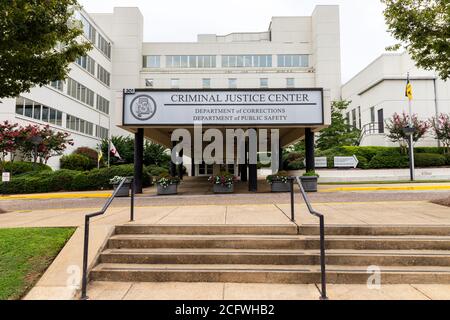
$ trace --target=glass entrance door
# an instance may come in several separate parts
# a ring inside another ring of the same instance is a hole
[[[206,165],[205,163],[201,163],[203,164],[198,165],[198,175],[201,176],[209,176],[213,175],[213,165]]]

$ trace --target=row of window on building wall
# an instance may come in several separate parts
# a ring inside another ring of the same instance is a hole
[[[87,56],[82,56],[77,58],[75,62],[78,65],[82,68],[89,72],[91,75],[95,77],[99,80],[104,84],[109,87],[110,85],[111,76],[109,72],[106,70],[98,63],[92,58],[90,56],[86,55]]]
[[[16,114],[28,118],[50,124],[61,127],[64,127],[63,120],[63,112],[34,101],[19,96],[16,100]],[[68,114],[66,114],[66,119],[65,128],[91,136],[94,136],[101,139],[107,139],[109,134],[109,130],[99,125],[95,125],[95,135],[94,134],[94,124],[90,122]]]
[[[80,20],[83,28],[84,36],[90,41],[109,59],[111,59],[111,45],[96,29],[80,12],[76,12],[76,19]]]
[[[384,109],[378,109],[377,111],[375,106],[370,108],[370,122],[363,125],[362,120],[361,107],[359,106],[346,113],[346,119],[347,123],[352,125],[355,128],[362,129],[366,126],[368,126],[367,130],[373,133],[384,133],[384,126],[385,128],[384,119]]]
[[[207,89],[212,88],[212,78],[202,78],[202,88]],[[238,78],[228,78],[228,87],[231,89],[238,88]],[[170,79],[170,84],[172,89],[176,89],[180,88],[180,80],[181,79],[177,78]],[[260,88],[269,88],[269,78],[259,78],[259,84]],[[145,86],[149,88],[154,88],[156,87],[155,83],[155,79],[147,78],[149,79],[145,79]],[[295,78],[286,78],[286,88],[295,88]]]
[[[85,86],[70,78],[68,78],[66,83],[67,87],[67,94],[72,97],[92,107],[94,107],[98,110],[106,114],[109,114],[110,106],[110,101],[98,94],[96,94],[91,90]],[[64,81],[54,81],[50,83],[52,87],[64,93]]]
[[[217,56],[213,55],[165,55],[166,64],[165,68],[217,68]],[[221,66],[223,68],[269,68],[273,67],[273,55],[222,55]],[[309,55],[303,54],[282,54],[277,56],[277,67],[288,67],[292,68],[301,67],[309,67]],[[161,56],[157,55],[147,55],[143,57],[143,68],[161,68]]]

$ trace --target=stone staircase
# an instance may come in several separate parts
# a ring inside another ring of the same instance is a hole
[[[317,226],[304,226],[298,227],[294,225],[276,226],[189,226],[126,225],[117,226],[106,247],[100,255],[97,264],[90,273],[90,279],[96,281],[150,282],[228,282],[251,283],[320,283],[319,231]],[[327,282],[339,284],[365,284],[371,274],[367,271],[369,266],[377,266],[382,269],[381,280],[383,284],[420,283],[450,283],[450,226],[327,226],[326,231],[327,265]]]

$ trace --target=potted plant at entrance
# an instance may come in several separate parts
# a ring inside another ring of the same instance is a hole
[[[171,176],[168,174],[161,174],[156,180],[157,191],[157,195],[174,195],[178,193],[178,186],[180,182],[180,178]]]
[[[121,187],[118,191],[116,196],[119,197],[129,197],[129,193],[131,185],[131,182],[128,178],[127,181],[124,182]],[[110,180],[110,184],[112,184],[114,188],[115,192],[116,191],[120,184],[124,178],[125,177],[117,176],[116,176],[111,179]]]
[[[301,178],[302,186],[306,192],[317,192],[318,188],[318,181],[319,175],[314,171],[307,171]]]
[[[213,176],[209,178],[209,181],[213,183],[213,192],[216,193],[233,193],[234,191],[234,184],[236,181],[236,177],[233,175],[227,172],[221,172],[219,175]]]
[[[274,175],[269,175],[266,179],[266,180],[271,186],[271,192],[290,192],[290,188],[289,177],[288,173],[285,171],[281,171]]]

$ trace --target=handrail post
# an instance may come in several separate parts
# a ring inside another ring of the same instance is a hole
[[[321,300],[328,300],[327,294],[326,283],[326,272],[325,241],[325,236],[324,219],[324,215],[320,216],[320,251],[321,273]]]
[[[295,220],[295,211],[294,194],[294,178],[289,178],[290,183],[290,187],[291,205],[291,221],[294,222]]]
[[[131,197],[130,214],[130,222],[133,222],[134,220],[134,205],[135,187],[135,179],[132,179],[131,182]]]
[[[87,300],[88,299],[87,292],[87,280],[88,258],[89,236],[89,226],[90,220],[89,216],[85,216],[85,222],[84,239],[83,260],[82,281],[81,299],[83,300]]]

